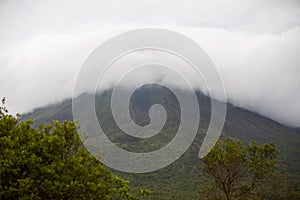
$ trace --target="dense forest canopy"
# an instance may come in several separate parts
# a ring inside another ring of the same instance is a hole
[[[53,124],[41,124],[37,129],[32,126],[33,120],[19,121],[20,114],[16,117],[9,114],[5,106],[5,98],[0,109],[0,160],[1,164],[0,191],[0,199],[145,199],[169,199],[168,196],[162,195],[157,191],[153,193],[147,189],[140,189],[141,185],[153,188],[152,181],[158,183],[163,182],[166,177],[157,177],[154,173],[133,175],[112,172],[104,166],[84,148],[76,131],[78,127],[74,121],[53,121]],[[198,190],[197,194],[191,199],[224,199],[228,200],[247,199],[300,199],[299,184],[290,174],[284,172],[278,161],[278,149],[274,143],[258,144],[254,142],[247,143],[234,139],[221,139],[208,154],[198,163],[201,170],[191,172],[194,179],[201,178],[199,185],[193,190]],[[174,193],[180,199],[181,193],[185,194],[184,187],[175,189],[169,180],[170,187],[168,193],[171,199],[175,198],[169,194]],[[169,168],[175,167],[175,173],[181,172],[178,163]],[[129,181],[120,177],[117,173],[130,179],[133,186],[129,187]],[[184,183],[185,177],[181,177],[177,184]],[[192,168],[186,168],[187,172]],[[169,176],[173,173],[169,171]]]

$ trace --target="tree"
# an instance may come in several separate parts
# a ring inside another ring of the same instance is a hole
[[[241,199],[254,198],[256,189],[261,186],[261,183],[275,171],[276,171],[278,151],[273,143],[269,143],[262,145],[258,145],[253,142],[248,145],[240,141],[235,141],[231,139],[227,139],[223,141],[219,140],[213,149],[202,160],[203,173],[211,180],[210,184],[201,187],[201,192],[205,192],[207,197],[210,199],[219,199],[236,200]]]
[[[276,171],[273,173],[263,181],[257,189],[256,192],[257,199],[264,199],[285,200],[298,200],[300,199],[300,195],[299,180],[298,181],[289,174],[285,172],[286,173],[278,172],[280,171]]]
[[[0,199],[138,199],[130,194],[130,188],[127,181],[115,175],[108,170],[84,148],[80,139],[76,131],[76,125],[73,121],[69,122],[65,121],[61,123],[54,121],[54,125],[41,125],[39,129],[32,128],[32,121],[19,122],[17,117],[9,115],[4,103],[6,103],[4,98],[0,110]],[[141,190],[143,194],[148,194],[148,190]]]

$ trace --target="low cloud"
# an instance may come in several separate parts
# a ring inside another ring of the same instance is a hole
[[[88,55],[101,43],[111,37],[121,32],[147,26],[165,28],[176,31],[186,35],[198,43],[209,55],[220,72],[223,79],[227,95],[228,101],[234,104],[259,113],[285,124],[292,126],[300,126],[300,77],[299,56],[300,48],[299,5],[294,1],[289,1],[284,5],[276,1],[269,10],[270,2],[247,1],[237,4],[230,3],[221,9],[225,3],[218,4],[216,3],[194,6],[187,4],[180,6],[177,1],[173,4],[175,9],[166,10],[168,4],[164,4],[156,10],[152,4],[140,7],[155,10],[146,15],[134,9],[128,4],[117,2],[125,8],[114,14],[109,14],[109,10],[113,12],[113,3],[105,4],[107,10],[96,4],[102,12],[95,12],[90,4],[84,4],[82,9],[86,9],[84,17],[80,18],[76,14],[80,9],[80,1],[76,1],[76,9],[66,13],[70,17],[62,17],[64,9],[59,6],[56,18],[51,11],[55,10],[55,3],[46,3],[34,5],[23,3],[25,9],[34,11],[32,15],[27,14],[14,7],[16,3],[1,3],[2,7],[0,26],[0,44],[0,97],[6,96],[8,105],[12,112],[27,112],[35,108],[59,101],[72,95],[73,87],[77,74]],[[204,11],[196,15],[197,8],[201,10],[211,6],[210,13]],[[42,13],[48,5],[50,11]],[[181,9],[186,15],[176,13]],[[51,20],[55,25],[50,25],[47,20]],[[44,23],[38,21],[40,15]],[[23,24],[16,24],[19,19]],[[274,16],[280,20],[273,20]],[[224,20],[218,20],[221,16]],[[60,17],[64,21],[59,21]]]

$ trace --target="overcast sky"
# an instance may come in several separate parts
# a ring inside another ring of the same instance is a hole
[[[74,81],[81,66],[89,54],[100,44],[107,39],[119,33],[137,28],[150,27],[165,28],[183,33],[194,40],[204,49],[214,62],[222,76],[229,101],[235,104],[257,112],[285,124],[300,127],[300,1],[294,0],[249,0],[193,1],[157,0],[145,1],[141,0],[127,1],[118,0],[98,1],[69,0],[61,1],[28,1],[0,0],[0,97],[6,96],[9,109],[13,112],[27,112],[35,108],[59,101],[72,95]]]

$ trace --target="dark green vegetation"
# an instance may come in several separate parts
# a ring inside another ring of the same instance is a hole
[[[180,120],[180,108],[175,96],[167,89],[163,87],[153,85],[143,87],[136,91],[132,98],[130,107],[133,120],[138,124],[143,125],[149,123],[148,111],[151,105],[155,103],[161,103],[166,109],[168,114],[168,118],[162,132],[148,139],[138,139],[127,135],[121,132],[115,124],[111,114],[110,103],[111,90],[96,95],[96,108],[99,121],[103,129],[110,139],[121,147],[136,152],[146,152],[155,150],[167,144],[175,136]],[[128,174],[120,172],[114,172],[129,180],[134,190],[137,188],[146,188],[152,190],[152,194],[150,199],[194,199],[201,198],[197,188],[207,181],[203,175],[201,168],[201,162],[198,157],[198,153],[210,119],[210,99],[200,92],[197,93],[201,114],[201,119],[197,136],[188,151],[179,159],[169,166],[158,171],[144,174]],[[228,104],[227,116],[221,139],[231,138],[238,139],[247,143],[254,141],[258,144],[262,144],[272,142],[278,147],[279,153],[278,157],[281,173],[288,172],[287,180],[294,179],[298,182],[300,175],[300,133],[295,129],[287,127],[260,115],[232,105]],[[59,103],[38,109],[23,116],[22,121],[31,118],[35,120],[34,124],[37,128],[39,123],[51,122],[53,120],[72,120],[72,101],[69,99]],[[85,94],[76,99],[84,101],[84,96],[90,94]]]
[[[214,200],[219,199],[233,200],[244,199],[300,199],[300,193],[297,189],[295,183],[286,180],[286,175],[282,175],[278,170],[277,161],[278,152],[274,143],[267,143],[263,145],[258,145],[254,142],[248,145],[240,141],[235,141],[231,139],[227,139],[222,141],[218,141],[212,150],[202,160],[202,170],[208,179],[208,183],[200,185],[200,192],[203,198],[212,199]]]
[[[131,195],[129,185],[127,181],[115,175],[106,168],[82,146],[82,143],[76,131],[76,125],[72,122],[62,122],[54,121],[54,126],[49,125],[41,126],[37,129],[32,128],[32,121],[18,122],[18,119],[8,114],[3,101],[3,105],[0,108],[0,199],[111,199],[140,199]],[[149,193],[145,190],[141,190],[141,195]]]

